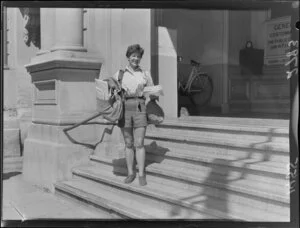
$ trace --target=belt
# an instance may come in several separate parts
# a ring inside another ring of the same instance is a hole
[[[134,96],[136,97],[125,97],[125,100],[132,99],[145,99],[145,97],[143,96],[138,97]]]

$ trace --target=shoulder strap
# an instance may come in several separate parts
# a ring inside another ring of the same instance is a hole
[[[124,70],[119,70],[118,78],[118,82],[119,82],[121,86],[122,83],[123,76],[124,74]]]

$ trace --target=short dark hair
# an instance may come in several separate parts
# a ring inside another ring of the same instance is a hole
[[[144,49],[138,44],[133,44],[135,45],[130,45],[127,49],[126,53],[126,57],[129,58],[131,54],[135,53],[139,53],[141,56],[142,57],[144,53]]]

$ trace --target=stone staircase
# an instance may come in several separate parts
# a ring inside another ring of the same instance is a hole
[[[132,184],[124,184],[123,180],[126,175],[126,163],[124,158],[90,155],[90,164],[73,168],[73,179],[56,183],[55,188],[56,194],[79,201],[96,209],[111,212],[112,218],[149,219],[175,219],[226,220],[259,221],[290,221],[290,202],[288,188],[289,181],[286,177],[288,173],[289,155],[289,133],[287,120],[253,119],[239,118],[189,117],[185,119],[169,119],[159,126],[149,126],[145,140],[147,155],[146,169],[148,185],[140,187],[137,178]]]

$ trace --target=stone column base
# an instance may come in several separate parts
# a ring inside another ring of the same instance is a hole
[[[85,148],[79,146],[75,146],[56,143],[51,142],[47,142],[47,147],[46,142],[41,140],[28,139],[25,141],[26,153],[24,154],[23,167],[23,176],[24,180],[34,183],[39,186],[54,192],[54,188],[53,184],[58,181],[63,180],[71,179],[72,176],[71,169],[75,166],[88,162],[91,151]]]
[[[100,118],[88,122],[88,124],[80,126],[65,133],[63,130],[66,126],[39,124],[32,123],[29,129],[28,136],[25,141],[23,164],[23,179],[53,192],[54,190],[54,183],[58,181],[68,180],[72,178],[72,168],[77,166],[89,164],[90,155],[94,154],[100,157],[115,158],[124,158],[124,140],[119,127],[108,122]],[[94,146],[94,149],[88,146]]]
[[[25,141],[23,160],[23,179],[53,192],[54,188],[53,184],[58,181],[65,180],[72,178],[72,168],[76,166],[88,163],[90,154],[93,153],[93,150],[85,146],[72,143],[63,130],[66,126],[60,126],[40,124],[31,124],[29,129],[28,136]],[[85,143],[90,142],[88,139],[93,139],[96,134],[95,126],[84,126],[75,130],[75,129],[68,134],[75,140]]]

